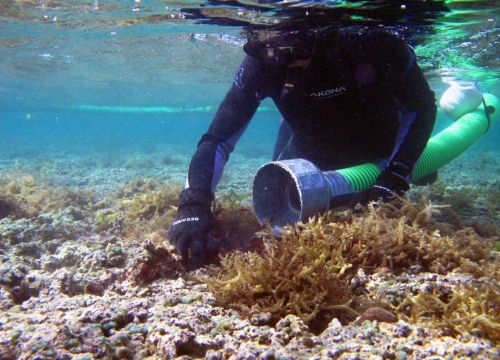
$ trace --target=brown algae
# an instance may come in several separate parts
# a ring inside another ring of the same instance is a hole
[[[401,273],[417,264],[424,271],[441,274],[457,271],[471,273],[476,277],[489,277],[498,282],[497,265],[489,259],[494,241],[482,238],[469,227],[456,231],[448,231],[448,227],[433,220],[432,215],[440,208],[426,202],[416,205],[403,200],[399,205],[371,203],[364,212],[341,217],[332,213],[286,228],[279,239],[273,236],[269,229],[262,232],[264,246],[261,252],[235,252],[222,257],[220,266],[212,268],[211,275],[205,281],[219,303],[236,309],[249,316],[256,313],[269,312],[276,321],[290,314],[296,315],[310,326],[326,315],[344,320],[351,321],[366,304],[366,299],[353,293],[350,284],[358,270],[362,269],[368,274],[384,268],[394,273]],[[475,319],[461,317],[459,312],[449,322],[441,320],[451,311],[451,307],[441,310],[442,316],[433,318],[435,324],[443,328],[451,328],[455,334],[479,326],[483,335],[493,340],[497,339],[495,333],[498,326],[498,308],[492,309],[486,304],[493,304],[492,298],[498,299],[498,289],[490,288],[487,300],[478,293],[466,292],[461,297],[478,315]],[[417,294],[415,305],[409,300],[402,300],[397,312],[400,318],[421,322],[419,306],[423,306]],[[458,304],[459,300],[453,299],[452,304]],[[472,325],[461,324],[461,319]]]

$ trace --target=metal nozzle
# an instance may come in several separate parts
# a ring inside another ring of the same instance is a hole
[[[311,217],[329,210],[331,197],[352,192],[352,189],[343,176],[334,171],[323,172],[311,162],[303,159],[293,159],[267,163],[258,170],[253,183],[253,203],[254,211],[258,220],[262,224],[269,222],[275,228],[280,228],[288,224],[293,224],[299,221],[306,221]]]

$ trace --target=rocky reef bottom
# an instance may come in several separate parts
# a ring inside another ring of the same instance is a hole
[[[412,190],[407,207],[375,208],[352,214],[333,214],[291,230],[282,240],[291,242],[286,252],[283,244],[259,227],[246,204],[248,186],[255,163],[242,157],[227,174],[215,208],[226,258],[218,265],[187,273],[165,240],[165,231],[175,214],[175,206],[187,159],[168,159],[161,173],[145,177],[140,167],[147,159],[135,160],[128,177],[115,169],[121,180],[114,190],[105,169],[92,163],[47,163],[41,168],[29,163],[16,167],[0,166],[0,359],[8,359],[343,359],[495,359],[500,357],[500,299],[497,243],[499,223],[500,179],[483,174],[499,174],[500,161],[490,154],[472,154],[442,170],[438,183]],[[65,176],[50,181],[63,167]],[[474,176],[464,170],[471,171],[471,163],[478,168]],[[67,184],[77,176],[82,185]],[[97,185],[96,176],[110,182]]]
[[[455,336],[445,335],[443,331],[394,319],[387,315],[343,326],[335,317],[320,334],[313,334],[296,315],[287,315],[272,326],[264,313],[247,320],[233,310],[218,306],[212,294],[202,285],[190,283],[181,279],[159,280],[145,287],[139,287],[127,282],[113,284],[101,296],[85,294],[71,296],[63,293],[56,279],[49,290],[42,292],[19,305],[5,305],[1,318],[0,351],[3,359],[171,359],[175,358],[236,359],[410,359],[498,358],[498,346],[490,341],[470,334]],[[473,281],[456,275],[442,276],[422,274],[401,276],[398,280],[388,276],[375,275],[368,278],[367,287],[394,286],[399,282],[410,286],[424,286],[429,282],[451,286],[462,281]],[[55,279],[65,275],[56,271]]]

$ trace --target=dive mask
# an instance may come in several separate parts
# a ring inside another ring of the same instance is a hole
[[[268,66],[273,67],[278,67],[285,66],[296,60],[305,60],[311,58],[315,44],[315,38],[308,34],[296,32],[284,33],[272,36],[268,36],[264,40],[257,37],[249,38],[243,49],[248,55],[261,60]]]

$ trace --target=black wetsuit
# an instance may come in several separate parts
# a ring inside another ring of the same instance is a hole
[[[230,152],[253,116],[262,99],[271,97],[284,118],[286,127],[291,128],[290,139],[278,139],[283,143],[274,156],[280,159],[297,156],[311,160],[324,170],[341,168],[385,158],[385,167],[397,162],[403,164],[411,170],[423,150],[433,128],[436,112],[434,95],[416,62],[413,50],[402,40],[391,34],[376,30],[362,31],[340,30],[321,42],[316,49],[309,65],[304,69],[266,67],[261,60],[246,55],[230,88],[207,132],[203,135],[189,167],[188,187],[214,190]]]

